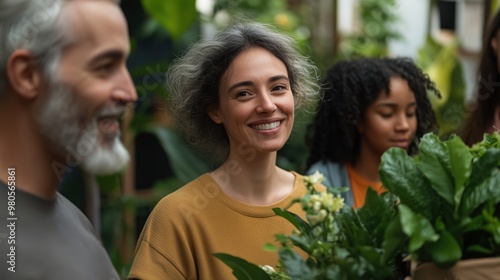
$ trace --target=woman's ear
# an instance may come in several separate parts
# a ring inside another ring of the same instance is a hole
[[[13,52],[9,57],[6,64],[7,77],[11,88],[23,98],[31,99],[37,97],[43,82],[43,77],[40,68],[36,64],[33,55],[29,50],[21,49]]]
[[[223,122],[222,119],[219,114],[219,111],[216,105],[210,105],[207,110],[207,112],[210,117],[215,123],[220,124]]]

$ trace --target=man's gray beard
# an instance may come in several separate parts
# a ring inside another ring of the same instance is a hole
[[[46,139],[51,150],[66,161],[64,164],[73,166],[77,165],[81,165],[82,169],[89,173],[98,175],[111,174],[123,170],[130,160],[129,154],[121,142],[118,136],[113,139],[104,139],[103,135],[99,129],[97,121],[98,114],[89,120],[84,109],[85,100],[79,100],[76,94],[60,83],[52,83],[52,84],[46,97],[37,111],[38,116],[37,120],[40,131]],[[100,111],[109,111],[111,108],[104,108]]]

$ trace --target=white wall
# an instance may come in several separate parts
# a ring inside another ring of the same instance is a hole
[[[428,19],[429,1],[421,0],[398,0],[395,13],[399,16],[399,21],[394,25],[394,30],[399,32],[403,36],[403,40],[389,42],[389,47],[391,55],[396,56],[405,56],[413,58],[416,58],[418,49],[424,45],[426,38]]]
[[[461,48],[464,52],[460,57],[466,85],[466,97],[469,98],[473,95],[475,84],[475,76],[477,71],[479,56],[482,46],[482,26],[483,14],[482,16],[483,5],[480,0],[457,0],[456,13],[456,34],[460,44]],[[408,56],[416,59],[418,49],[424,45],[426,37],[427,29],[430,0],[425,1],[421,0],[398,0],[396,14],[400,17],[400,21],[395,27],[405,38],[401,41],[389,42],[390,53],[395,56]],[[431,16],[431,33],[433,37],[439,38],[439,21],[437,9],[433,9]]]

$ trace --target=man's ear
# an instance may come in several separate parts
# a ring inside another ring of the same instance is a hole
[[[220,124],[223,122],[221,117],[220,117],[218,109],[216,105],[210,105],[207,110],[207,112],[210,117],[215,123]]]
[[[27,99],[35,98],[39,92],[42,85],[43,79],[41,69],[36,64],[33,55],[29,50],[21,49],[13,52],[8,58],[6,67],[7,77],[11,88],[18,94],[24,98],[29,98]]]

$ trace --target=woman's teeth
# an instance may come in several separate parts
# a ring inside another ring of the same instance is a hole
[[[261,130],[268,130],[273,129],[279,126],[280,122],[281,121],[278,121],[274,122],[265,124],[261,124],[253,126],[254,129]]]

